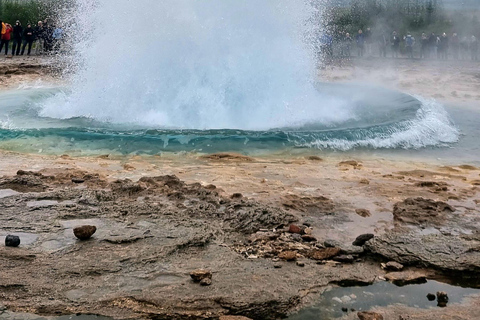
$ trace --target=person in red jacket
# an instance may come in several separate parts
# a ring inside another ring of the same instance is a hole
[[[5,33],[1,35],[0,48],[0,52],[1,52],[4,45],[5,45],[5,55],[8,55],[9,43],[11,39],[11,34],[13,31],[13,29],[11,25],[7,23],[5,23],[6,29],[5,28]]]

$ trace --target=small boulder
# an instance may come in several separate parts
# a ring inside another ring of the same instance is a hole
[[[352,244],[355,246],[363,246],[365,243],[375,237],[374,236],[373,234],[363,234],[359,236],[358,236]]]
[[[5,239],[5,246],[10,247],[18,247],[20,244],[20,238],[17,236],[11,235],[7,235]]]
[[[292,261],[296,260],[297,255],[296,252],[292,251],[283,251],[285,252],[281,252],[278,256],[280,259],[288,261]]]
[[[86,240],[90,239],[92,235],[96,232],[97,228],[94,226],[87,225],[83,226],[77,227],[73,229],[73,232],[76,237],[81,240]]]
[[[200,281],[200,285],[205,286],[210,286],[212,283],[212,279],[210,278],[205,278]]]
[[[392,261],[389,262],[385,264],[382,264],[382,268],[385,270],[390,271],[399,271],[403,270],[404,266],[402,264]]]
[[[380,314],[375,312],[371,312],[361,311],[363,312],[358,312],[357,315],[360,320],[384,320],[383,316]]]
[[[390,281],[396,285],[401,286],[411,284],[418,284],[425,283],[427,282],[426,275],[420,272],[412,271],[405,271],[403,272],[396,272],[386,273],[385,278],[389,281]]]
[[[212,279],[212,272],[208,270],[202,269],[198,269],[193,271],[189,274],[194,282],[200,282],[205,279]]]
[[[447,304],[449,300],[447,293],[442,291],[440,291],[436,293],[437,299],[439,305],[440,307],[440,304]]]
[[[436,299],[436,295],[432,293],[428,293],[427,295],[427,299],[430,301],[434,301]]]
[[[289,226],[289,228],[288,232],[294,234],[302,234],[303,232],[303,230],[299,227],[296,225],[293,224]]]
[[[308,242],[316,242],[317,240],[316,238],[311,235],[307,234],[303,235],[301,237],[303,241]]]
[[[340,254],[341,250],[340,248],[326,248],[324,249],[315,249],[310,252],[309,251],[308,257],[314,260],[324,260],[332,258]]]

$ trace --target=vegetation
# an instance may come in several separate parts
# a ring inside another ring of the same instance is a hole
[[[0,0],[0,20],[13,24],[14,24],[16,20],[20,20],[23,25],[30,23],[35,25],[39,21],[47,18],[55,20],[62,11],[62,9],[67,7],[71,1],[68,0]]]
[[[327,11],[326,26],[330,32],[349,32],[354,34],[360,29],[365,29],[368,27],[378,30],[386,31],[390,33],[395,30],[400,34],[404,34],[408,31],[415,33],[428,32],[442,33],[444,32],[451,33],[455,32],[465,35],[480,34],[480,21],[478,15],[470,11],[447,11],[444,7],[441,0],[350,0],[348,4],[343,3],[335,6]]]

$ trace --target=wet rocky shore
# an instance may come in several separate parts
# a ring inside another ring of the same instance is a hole
[[[18,171],[16,175],[0,177],[0,234],[2,242],[0,249],[0,304],[5,315],[9,312],[54,316],[77,314],[95,314],[121,319],[218,319],[222,316],[243,316],[252,319],[280,319],[314,303],[328,287],[363,286],[385,281],[401,285],[424,282],[428,279],[448,282],[460,277],[475,288],[478,284],[480,267],[480,218],[477,208],[457,203],[474,201],[477,187],[455,195],[455,205],[425,197],[409,197],[396,202],[391,213],[394,223],[386,232],[354,233],[338,227],[345,218],[343,205],[336,200],[319,194],[312,196],[290,193],[274,201],[262,201],[262,197],[248,197],[241,193],[230,193],[211,183],[185,183],[174,175],[145,176],[139,179],[108,179],[97,173],[74,169],[51,171]],[[474,296],[473,304],[457,304],[428,313],[416,308],[394,309],[388,307],[375,311],[388,319],[436,319],[439,312],[456,314],[458,319],[477,319],[479,298]],[[432,195],[453,192],[451,187],[422,178],[422,184],[408,184],[420,190],[427,188]],[[85,225],[95,226],[96,230],[88,241],[77,239],[73,229]],[[2,246],[6,235],[17,235],[21,241],[20,246]],[[209,282],[200,282],[191,273],[200,270],[206,271]],[[355,319],[363,317],[356,310],[345,314],[344,319]],[[357,210],[358,216],[369,216],[368,209]],[[353,163],[337,165],[351,170]],[[360,185],[368,185],[367,181],[360,181]]]

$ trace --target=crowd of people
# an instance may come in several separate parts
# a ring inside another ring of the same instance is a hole
[[[418,40],[409,32],[402,36],[395,31],[390,34],[385,32],[373,33],[370,27],[364,31],[359,29],[357,34],[352,36],[349,32],[341,32],[333,37],[324,33],[321,40],[322,53],[327,56],[338,56],[344,58],[348,58],[354,55],[361,57],[367,55],[371,56],[386,57],[390,55],[394,58],[398,58],[403,55],[409,58],[432,59],[437,59],[446,60],[450,58],[458,60],[466,60],[479,61],[479,41],[475,35],[466,36],[460,37],[457,33],[453,33],[451,36],[446,33],[442,33],[441,35],[422,33]]]
[[[0,21],[1,30],[0,55],[3,51],[7,57],[10,51],[12,56],[24,55],[27,48],[27,55],[31,55],[33,47],[35,50],[35,54],[44,54],[55,53],[59,51],[63,37],[63,29],[45,19],[44,21],[39,21],[34,28],[30,23],[25,26],[27,27],[22,26],[21,22],[17,20],[13,26],[6,22]]]

